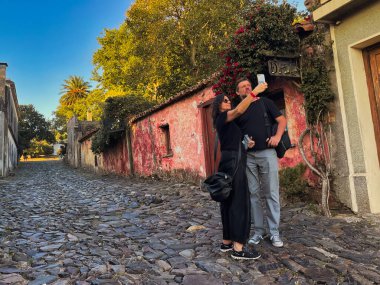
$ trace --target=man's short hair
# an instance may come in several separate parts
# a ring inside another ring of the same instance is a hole
[[[241,77],[238,79],[237,80],[235,84],[235,92],[239,91],[238,90],[238,86],[241,82],[246,81],[250,82],[251,86],[252,84],[251,80],[246,77]]]

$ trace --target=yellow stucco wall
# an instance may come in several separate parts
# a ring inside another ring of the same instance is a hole
[[[356,9],[354,14],[342,18],[337,24],[331,25],[332,40],[334,41],[334,52],[340,102],[341,102],[346,140],[348,147],[347,151],[350,173],[351,194],[352,198],[354,211],[363,211],[380,212],[380,171],[371,113],[362,53],[362,49],[376,43],[380,42],[380,1],[374,1],[360,9]]]

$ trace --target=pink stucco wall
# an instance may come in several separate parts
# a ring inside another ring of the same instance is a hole
[[[146,176],[171,172],[182,176],[205,177],[205,164],[201,114],[201,108],[197,108],[199,104],[206,101],[214,96],[210,86],[207,88],[154,113],[149,116],[138,121],[132,125],[132,144],[135,172],[140,175]],[[169,124],[172,155],[167,155],[165,134],[161,126]]]
[[[301,163],[305,164],[299,150],[298,140],[301,134],[307,127],[305,110],[303,106],[304,104],[304,95],[299,91],[299,87],[296,81],[281,79],[277,79],[273,84],[275,89],[281,87],[284,94],[286,118],[287,118],[287,125],[290,138],[295,147],[287,151],[284,157],[279,160],[279,164],[280,168],[293,167]],[[308,183],[314,184],[316,180],[316,177],[308,167],[304,175],[304,177],[310,182]],[[311,144],[307,141],[305,146],[306,148]]]
[[[114,173],[122,175],[129,175],[131,174],[129,158],[128,157],[127,145],[125,137],[120,140],[112,147],[103,152],[100,158],[100,166],[104,172],[109,172]]]
[[[292,81],[282,81],[283,85],[284,98],[285,100],[287,124],[289,135],[292,142],[296,147],[291,149],[287,151],[285,157],[279,160],[280,167],[292,167],[302,162],[303,164],[303,160],[300,154],[298,147],[298,139],[301,133],[305,130],[306,126],[305,111],[303,107],[304,102],[304,98],[303,94],[299,92],[299,88],[292,83]]]
[[[113,173],[121,175],[130,175],[131,173],[129,160],[127,150],[127,146],[125,138],[122,139],[102,153],[95,156],[91,149],[92,139],[91,137],[80,143],[81,155],[81,167],[94,170],[94,171],[98,172]],[[97,161],[97,165],[95,165],[95,160]]]

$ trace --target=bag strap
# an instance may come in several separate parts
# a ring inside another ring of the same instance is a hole
[[[235,175],[236,174],[239,167],[239,165],[241,158],[241,143],[239,143],[238,159],[236,164],[235,166],[235,170],[233,175],[232,176],[233,179]]]
[[[218,144],[218,134],[219,133],[215,132],[215,136],[214,147],[214,165],[216,161],[217,152]]]
[[[267,133],[267,137],[269,140],[272,136],[271,127],[272,125],[270,121],[267,113],[266,108],[262,99],[259,99],[259,102],[264,114],[265,125],[266,127]]]
[[[233,175],[232,178],[234,177],[238,169],[241,158],[241,143],[239,143],[238,159],[237,162],[235,166],[235,170]],[[217,131],[215,135],[214,150],[214,165],[216,162],[217,151],[218,145],[218,136]]]

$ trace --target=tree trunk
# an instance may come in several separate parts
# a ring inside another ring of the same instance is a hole
[[[329,179],[327,176],[323,176],[322,179],[322,211],[325,216],[330,217],[331,217],[331,213],[329,209],[329,205],[328,203],[330,190],[330,186]]]
[[[313,149],[313,137],[316,136],[320,141],[321,136],[317,132],[313,132],[310,128],[308,128],[302,132],[299,138],[299,144],[298,142],[300,152],[302,157],[306,164],[315,174],[319,176],[322,181],[321,206],[323,214],[328,217],[331,217],[331,213],[329,209],[329,204],[328,204],[330,189],[329,172],[328,168],[325,164],[325,170],[321,167],[319,167],[308,160],[306,155],[303,142],[305,137],[308,133],[313,135],[310,135],[310,151],[315,160],[314,163],[316,162],[317,158],[317,153]],[[319,145],[324,142],[320,142],[316,145]],[[326,164],[328,162],[324,161],[322,162]]]

